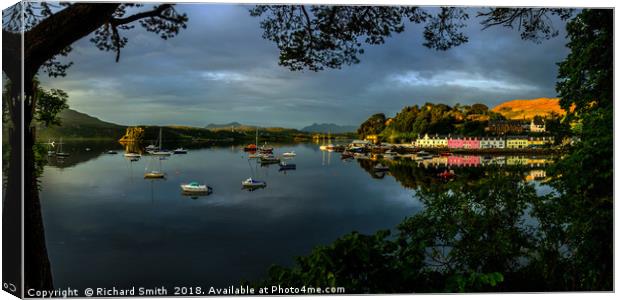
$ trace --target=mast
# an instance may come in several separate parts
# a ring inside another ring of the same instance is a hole
[[[258,125],[256,128],[256,136],[255,145],[258,145]]]
[[[159,150],[163,149],[162,148],[162,129],[160,126],[159,139]]]

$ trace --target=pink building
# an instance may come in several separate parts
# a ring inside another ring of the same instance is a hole
[[[448,161],[447,162],[448,166],[453,167],[475,167],[480,166],[481,160],[480,156],[459,156],[453,155],[448,157]]]
[[[468,137],[460,137],[456,138],[449,138],[448,141],[448,147],[451,148],[476,149],[480,149],[480,140],[479,140],[475,137],[470,138]]]

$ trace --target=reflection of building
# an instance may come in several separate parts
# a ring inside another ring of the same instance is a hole
[[[448,166],[461,167],[476,167],[480,165],[481,161],[481,157],[479,156],[460,156],[452,155],[447,158],[447,160]]]
[[[552,145],[554,142],[554,138],[550,136],[546,136],[544,137],[529,137],[528,142],[528,146],[531,147],[540,147],[548,145]]]
[[[449,138],[448,141],[448,147],[450,148],[461,149],[479,149],[480,147],[480,140],[479,140],[475,137],[472,138],[468,137],[456,137],[454,138]]]
[[[422,165],[426,168],[428,168],[430,166],[436,167],[441,166],[448,166],[448,157],[445,157],[442,156],[438,157],[434,157],[431,159],[427,159],[420,162],[419,165],[421,164]]]
[[[492,148],[502,149],[506,147],[504,138],[497,137],[499,138],[493,137],[491,138],[482,138],[480,141],[480,148],[485,149],[494,149]]]
[[[529,163],[529,159],[525,157],[515,156],[508,156],[506,160],[506,165],[512,166],[519,165],[526,165]]]
[[[527,163],[530,167],[541,167],[545,166],[548,162],[549,161],[545,158],[528,158]]]
[[[443,136],[436,135],[431,137],[430,138],[428,134],[425,134],[423,138],[418,138],[415,143],[415,146],[421,148],[443,148],[448,146],[448,141],[447,137]]]
[[[511,149],[518,149],[527,148],[528,146],[528,137],[524,136],[515,136],[511,137],[508,137],[506,143],[506,148]]]
[[[537,169],[539,170],[531,170],[527,176],[526,175],[526,179],[527,181],[538,180],[544,179],[546,176],[546,171],[541,169]]]
[[[530,129],[530,132],[540,133],[546,131],[546,128],[544,119],[540,118],[533,118],[531,121],[529,129]]]

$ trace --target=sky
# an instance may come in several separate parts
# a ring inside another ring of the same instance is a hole
[[[556,96],[555,88],[557,65],[568,54],[563,23],[557,21],[553,24],[560,30],[559,36],[539,44],[522,40],[517,31],[498,27],[483,30],[475,16],[476,9],[471,9],[467,29],[468,43],[447,51],[432,50],[423,46],[423,26],[407,23],[405,32],[388,37],[383,45],[365,46],[360,64],[322,71],[293,71],[278,65],[278,49],[273,42],[263,39],[259,18],[251,17],[248,10],[251,6],[235,5],[183,4],[176,8],[189,16],[188,28],[172,39],[164,40],[138,26],[122,33],[130,39],[117,64],[113,52],[99,51],[86,37],[75,43],[67,59],[74,62],[65,78],[49,78],[44,73],[39,76],[45,88],[63,88],[69,95],[68,105],[72,108],[110,122],[126,125],[178,125],[205,126],[210,123],[238,122],[251,125],[299,128],[315,123],[334,123],[342,125],[358,125],[371,115],[380,111],[391,117],[404,107],[428,102],[452,104],[484,103],[490,107],[507,100]]]

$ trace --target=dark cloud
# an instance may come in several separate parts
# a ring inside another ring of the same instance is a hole
[[[358,124],[374,112],[397,113],[403,106],[430,102],[443,102],[448,104],[481,102],[491,106],[506,100],[555,96],[556,64],[566,56],[564,31],[556,38],[538,44],[521,40],[517,31],[501,28],[482,29],[476,18],[469,19],[466,31],[470,38],[469,43],[447,51],[434,51],[422,46],[422,26],[409,24],[405,32],[389,38],[384,45],[368,46],[360,64],[336,70],[293,72],[277,65],[278,51],[274,44],[263,39],[258,19],[249,16],[248,6],[229,5],[186,4],[178,7],[190,16],[189,28],[175,38],[165,41],[137,27],[125,33],[130,42],[122,52],[120,63],[114,63],[114,54],[98,51],[86,38],[76,43],[69,59],[75,62],[67,77],[51,79],[42,77],[45,86],[63,88],[70,94],[70,105],[76,109],[110,121],[126,124],[184,124],[202,126],[208,123],[238,122],[274,126],[301,127],[316,122],[333,122],[343,124]],[[561,29],[564,25],[557,21],[556,26]],[[470,9],[470,15],[475,16],[475,9]]]

